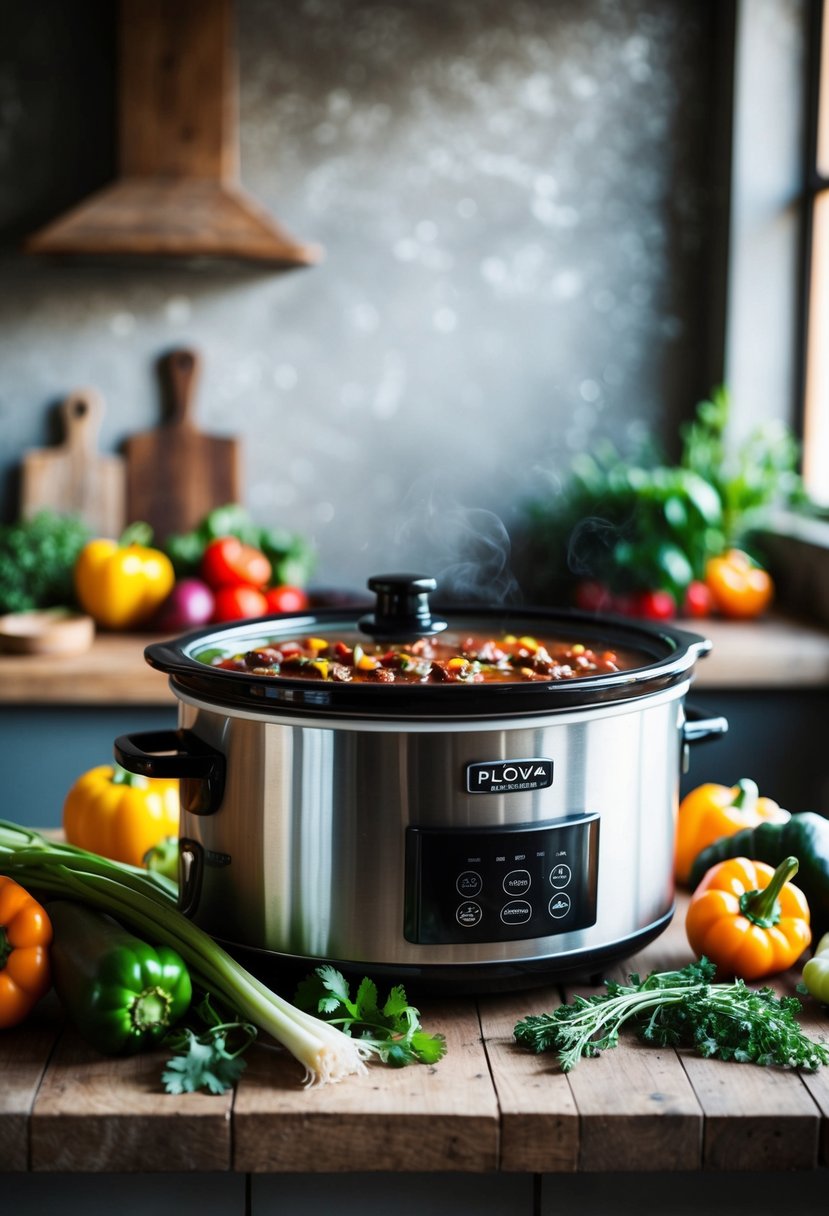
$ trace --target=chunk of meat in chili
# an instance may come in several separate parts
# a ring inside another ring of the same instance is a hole
[[[484,674],[467,660],[459,657],[454,657],[448,660],[433,660],[429,677],[431,681],[441,683],[447,682],[470,683],[480,683],[484,681]]]

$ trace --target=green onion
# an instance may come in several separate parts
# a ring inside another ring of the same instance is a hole
[[[364,1060],[370,1050],[342,1032],[280,997],[239,964],[208,935],[178,910],[176,884],[156,873],[113,861],[68,844],[50,840],[34,831],[0,819],[0,871],[28,890],[76,900],[100,908],[154,944],[164,944],[177,951],[186,962],[192,978],[287,1049],[305,1067],[304,1084],[311,1085],[331,1082],[366,1071]]]

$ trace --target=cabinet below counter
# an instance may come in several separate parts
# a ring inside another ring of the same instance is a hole
[[[165,675],[147,665],[143,653],[146,645],[159,640],[159,635],[98,633],[91,649],[80,656],[0,655],[0,705],[85,706],[123,705],[167,707],[174,701]],[[694,689],[829,689],[829,630],[789,617],[772,615],[760,621],[740,622],[718,620],[681,622],[681,626],[710,638],[713,650],[696,667]]]

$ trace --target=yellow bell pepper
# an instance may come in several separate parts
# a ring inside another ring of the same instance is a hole
[[[149,546],[151,531],[147,526],[138,524],[127,529],[120,541],[100,538],[89,541],[80,552],[74,568],[74,584],[79,603],[98,625],[115,630],[146,625],[173,589],[175,576],[171,561],[163,552]]]
[[[792,816],[772,799],[760,795],[756,782],[742,778],[733,788],[708,782],[690,791],[680,803],[677,824],[675,859],[675,874],[677,881],[683,884],[688,882],[694,862],[701,851],[723,837],[732,835],[744,828],[756,827],[763,822],[786,823]]]
[[[63,826],[66,840],[71,844],[120,862],[141,866],[148,851],[168,837],[177,837],[179,832],[179,780],[144,777],[130,773],[116,765],[101,765],[93,768],[81,776],[70,789],[63,807]]]

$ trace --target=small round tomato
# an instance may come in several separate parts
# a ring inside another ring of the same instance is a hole
[[[216,538],[207,545],[201,562],[201,573],[204,580],[213,591],[224,587],[247,586],[259,588],[264,587],[271,578],[272,570],[271,563],[263,552],[233,536]]]
[[[645,619],[654,620],[667,620],[673,618],[676,613],[676,601],[669,591],[658,589],[642,592],[638,599],[638,614]]]
[[[697,618],[709,617],[713,609],[713,597],[710,589],[704,581],[694,579],[687,587],[683,604],[683,614],[690,617]]]
[[[265,616],[269,612],[265,595],[257,589],[248,585],[220,587],[216,592],[212,621],[219,623],[253,617]]]
[[[267,589],[264,594],[267,604],[267,610],[273,613],[289,613],[305,611],[309,606],[309,597],[303,589],[288,585],[283,585]]]

